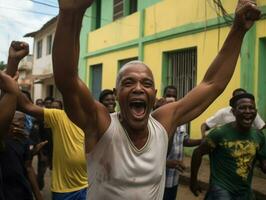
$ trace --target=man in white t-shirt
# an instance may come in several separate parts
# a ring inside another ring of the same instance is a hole
[[[201,126],[201,132],[203,137],[205,136],[206,132],[207,131],[215,127],[220,126],[227,123],[235,121],[235,117],[232,112],[232,108],[233,107],[229,106],[219,110],[212,116],[205,121]],[[265,128],[266,126],[265,122],[263,120],[258,113],[257,113],[256,117],[252,124],[253,127],[259,130],[261,130]],[[238,88],[233,91],[232,96],[234,96],[245,93],[247,91],[242,88]]]
[[[232,77],[237,61],[245,34],[250,29],[254,22],[260,18],[260,12],[254,2],[243,0],[238,1],[234,22],[221,50],[208,69],[202,81],[183,98],[178,101],[165,105],[152,112],[156,97],[155,83],[152,70],[141,61],[133,61],[126,64],[119,70],[116,80],[115,93],[121,111],[110,115],[106,107],[94,99],[86,84],[82,82],[78,75],[79,47],[79,38],[84,14],[93,1],[89,0],[59,0],[59,11],[57,27],[54,39],[53,50],[53,69],[56,86],[62,94],[67,115],[75,123],[85,132],[85,150],[87,154],[89,182],[88,191],[88,199],[93,200],[109,199],[114,200],[134,199],[143,200],[161,200],[163,196],[165,181],[166,158],[168,142],[168,138],[173,135],[177,127],[190,121],[198,116],[221,94]]]

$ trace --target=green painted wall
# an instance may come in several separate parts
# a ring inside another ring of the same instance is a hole
[[[242,45],[241,52],[241,79],[240,83],[241,87],[245,89],[249,92],[254,93],[255,86],[253,85],[255,84],[254,79],[255,58],[256,38],[256,25],[254,25],[245,36],[244,41]]]
[[[79,75],[81,79],[85,82],[86,82],[86,74],[87,59],[84,58],[87,53],[88,34],[92,29],[92,21],[90,16],[92,16],[92,9],[90,8],[86,11],[86,15],[83,19],[82,28],[80,36],[80,50],[79,67]]]
[[[101,17],[101,27],[105,25],[113,22],[113,0],[102,0]]]
[[[79,72],[79,75],[83,81],[85,81],[87,72],[86,69],[87,62],[85,58],[88,53],[88,47],[87,49],[88,40],[88,36],[90,31],[95,30],[96,24],[96,0],[93,5],[87,10],[86,15],[83,20],[83,26],[81,31],[80,40],[81,41],[80,46]],[[102,2],[100,3],[101,7],[101,14],[100,21],[101,27],[102,27],[113,22],[113,0],[97,0]],[[150,6],[162,0],[138,0],[138,10],[142,10],[145,8]],[[143,24],[145,14],[144,15],[144,10],[143,12],[140,19],[142,25],[142,29],[140,31],[140,39],[143,37],[144,33],[144,22]],[[143,54],[143,43],[139,41],[139,48],[140,52],[139,59],[143,60],[144,55]],[[124,0],[125,6],[128,5],[128,0]]]
[[[84,18],[83,19],[82,28],[80,36],[80,49],[79,70],[79,75],[81,79],[85,82],[86,82],[87,67],[87,59],[84,57],[87,55],[88,47],[88,36],[90,31],[95,30],[96,24],[96,0],[93,5],[87,10]],[[113,0],[99,0],[97,1],[101,1],[101,22],[100,20],[101,27],[114,21],[112,20],[113,16]]]
[[[260,38],[259,41],[259,54],[258,73],[258,91],[257,95],[258,99],[257,100],[259,112],[263,119],[266,119],[266,77],[265,79],[266,71],[266,38]]]
[[[138,11],[139,11],[152,5],[161,1],[162,0],[138,0]]]

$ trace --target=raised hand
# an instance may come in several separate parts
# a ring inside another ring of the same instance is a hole
[[[84,10],[86,10],[93,2],[93,0],[58,0],[59,4],[59,6],[60,10],[67,11]]]
[[[27,55],[29,54],[29,45],[27,43],[18,41],[12,41],[9,49],[9,57],[12,58],[16,59],[20,61],[22,59]]]
[[[1,71],[0,72],[0,89],[7,93],[19,94],[19,90],[17,82],[13,78]]]
[[[235,26],[242,29],[246,31],[249,30],[256,20],[260,19],[261,15],[261,13],[256,4],[254,0],[239,0],[236,8],[235,15],[234,26]]]
[[[29,54],[29,46],[27,43],[18,41],[13,41],[10,46],[9,51],[9,53],[7,67],[6,73],[11,76],[13,77],[15,74],[18,68],[18,65],[21,60],[22,59],[27,55]]]

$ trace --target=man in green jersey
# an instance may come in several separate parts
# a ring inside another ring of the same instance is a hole
[[[252,123],[254,120],[257,112],[254,97],[252,94],[247,93],[235,96],[230,100],[230,104],[233,113],[237,120],[215,129],[207,136],[205,141],[200,146],[194,150],[191,165],[191,177],[190,188],[193,193],[197,196],[200,191],[197,179],[197,176],[203,155],[209,154],[210,158],[210,169],[211,173],[210,178],[210,186],[206,196],[206,200],[233,199],[249,200],[254,198],[253,197],[251,186],[254,165],[257,159],[260,163],[261,170],[266,174],[266,138],[262,133],[252,127]]]

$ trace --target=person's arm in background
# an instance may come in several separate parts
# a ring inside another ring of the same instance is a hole
[[[191,139],[188,137],[184,139],[183,144],[185,147],[192,147],[200,145],[202,141],[202,139]]]
[[[193,152],[193,153],[191,161],[191,170],[190,185],[190,189],[195,196],[198,196],[198,193],[201,192],[201,188],[199,185],[197,175],[198,177],[198,172],[202,161],[202,157],[207,154],[211,151],[211,147],[207,141],[205,140],[204,140],[199,147],[196,148]]]
[[[16,107],[18,93],[19,91],[16,81],[7,76],[2,72],[1,71],[0,80],[0,89],[2,90],[1,94],[0,107],[4,109],[3,110],[0,114],[0,127],[1,133],[2,133],[6,132],[9,127],[9,125],[14,115]],[[7,67],[5,73],[16,79],[15,74],[16,76],[17,68],[18,64],[23,57],[28,54],[29,48],[28,50],[28,45],[25,43],[21,43],[15,42],[13,41],[10,46],[9,51]]]
[[[29,181],[36,200],[43,200],[43,198],[39,188],[37,179],[36,174],[32,165],[32,161],[33,157],[32,152],[30,150],[30,146],[27,142],[27,144],[25,144],[25,151],[23,156],[25,168],[27,173],[27,176]]]
[[[44,108],[36,105],[31,102],[22,92],[19,92],[18,99],[18,109],[23,112],[39,120],[43,120],[44,118]]]
[[[0,115],[0,137],[3,138],[3,134],[7,132],[9,128],[9,126],[12,120],[16,109],[17,99],[19,91],[18,85],[17,84],[15,80],[14,80],[9,76],[4,73],[5,72],[0,71],[0,88],[4,93],[1,99],[0,100],[0,106],[1,110]]]
[[[30,183],[36,200],[43,200],[43,198],[38,185],[36,174],[32,165],[32,160],[29,160],[25,162],[25,166],[27,171],[27,176]]]
[[[14,76],[17,71],[19,62],[26,56],[28,55],[29,51],[29,46],[27,43],[19,41],[12,41],[9,50],[8,61],[7,66],[6,73],[12,77]]]
[[[169,168],[177,169],[178,171],[182,173],[186,168],[186,167],[183,161],[179,160],[166,160],[166,167]]]
[[[206,131],[210,130],[210,128],[205,122],[201,124],[201,133],[203,139],[206,135]]]
[[[28,55],[29,51],[29,47],[27,43],[19,41],[13,41],[10,46],[9,50],[8,63],[6,71],[6,75],[7,74],[12,77],[14,76],[18,69],[18,65],[21,60],[26,56]],[[38,106],[34,104],[26,97],[24,93],[20,92],[19,91],[18,100],[18,106],[19,110],[40,120],[43,120],[43,108]]]

